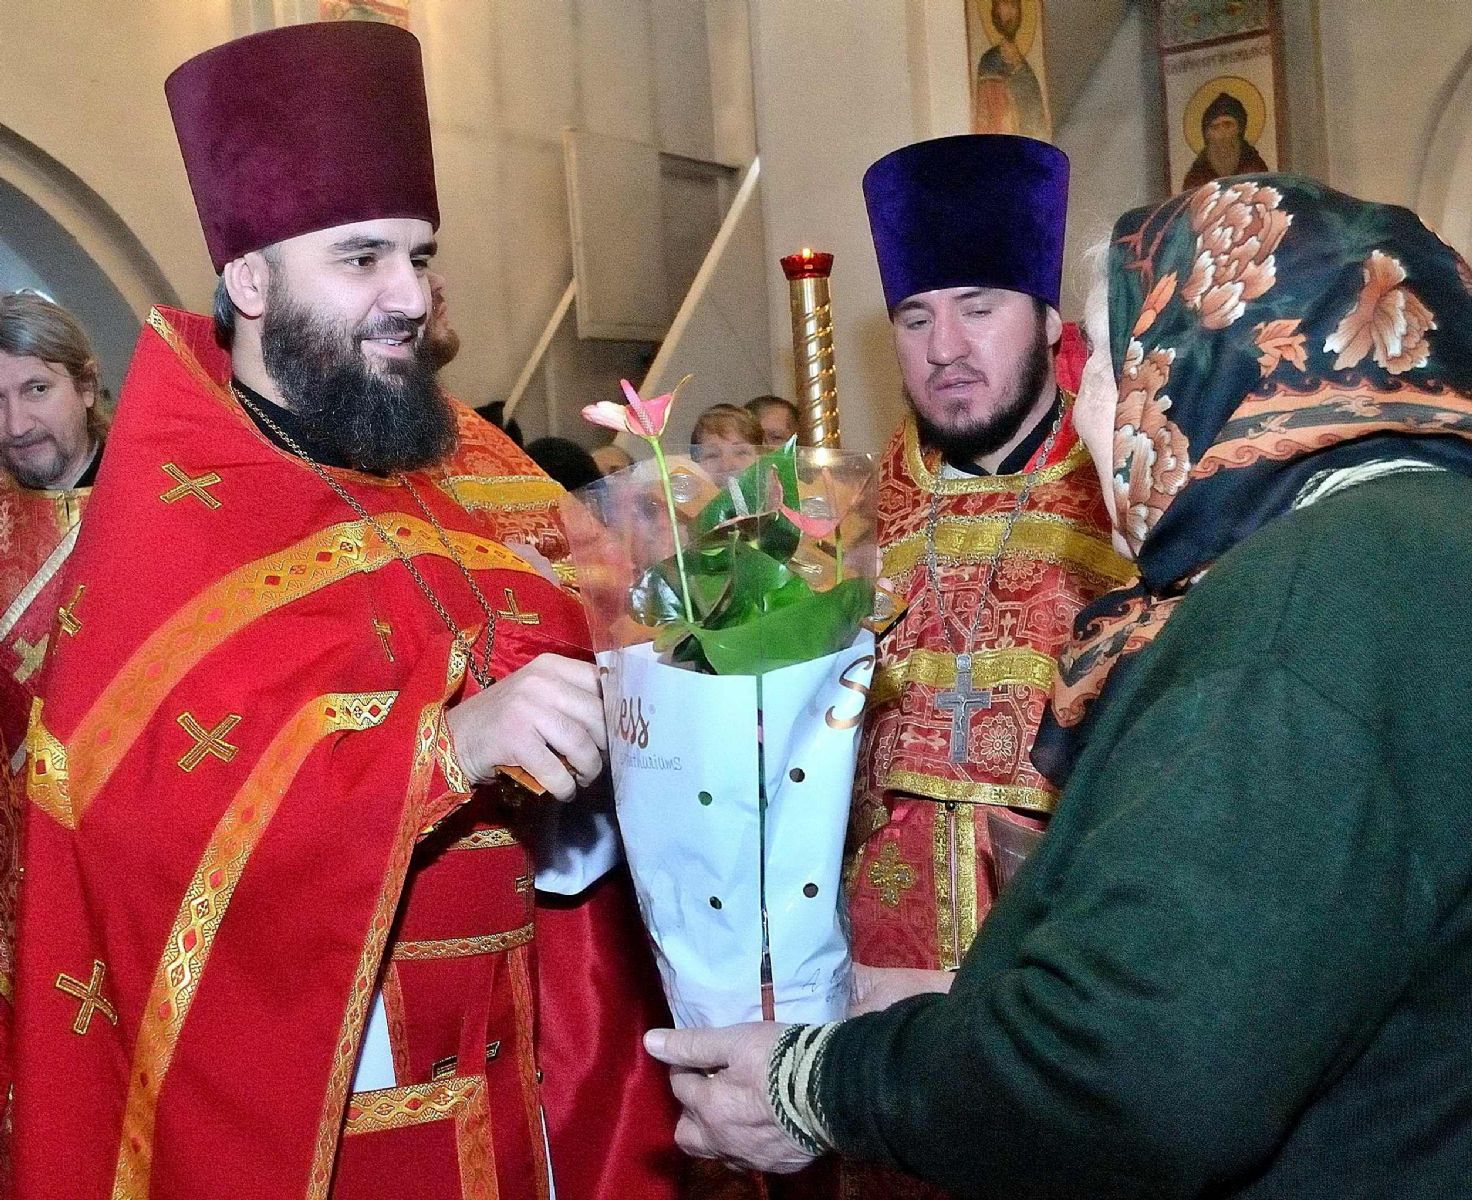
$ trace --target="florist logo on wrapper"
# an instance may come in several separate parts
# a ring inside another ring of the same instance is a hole
[[[646,706],[643,696],[622,697],[618,703],[618,718],[614,726],[614,736],[628,747],[622,754],[617,765],[622,769],[653,771],[683,771],[682,756],[640,753],[650,747],[652,731],[653,704]]]
[[[619,715],[616,730],[619,739],[640,749],[647,749],[650,741],[650,721],[645,715],[642,697],[633,697],[620,700]]]

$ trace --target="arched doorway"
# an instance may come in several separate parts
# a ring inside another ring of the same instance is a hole
[[[88,331],[100,361],[103,386],[116,396],[149,304],[178,302],[176,295],[141,244],[111,208],[76,175],[28,141],[0,125],[0,290],[34,288],[72,311]]]
[[[1444,100],[1439,107],[1439,115],[1428,141],[1417,193],[1417,209],[1421,216],[1435,228],[1441,237],[1467,257],[1472,258],[1472,51],[1463,59],[1444,92]]]

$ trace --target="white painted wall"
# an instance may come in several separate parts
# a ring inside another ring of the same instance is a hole
[[[446,373],[451,388],[474,404],[507,394],[572,273],[561,145],[562,129],[571,126],[643,140],[670,152],[710,159],[717,151],[710,40],[704,0],[413,0],[410,19],[424,46],[442,216],[440,266],[449,281],[451,314],[462,335],[462,354]],[[206,309],[214,283],[165,105],[161,84],[168,72],[191,55],[251,29],[257,11],[311,12],[316,4],[263,4],[256,0],[3,0],[0,4],[0,120],[19,144],[36,148],[79,178],[129,229],[163,281],[191,308]],[[723,141],[740,143],[739,99],[729,97],[744,64],[722,68]],[[124,293],[140,317],[152,298],[133,290]],[[730,0],[711,0],[712,8],[729,23]]]

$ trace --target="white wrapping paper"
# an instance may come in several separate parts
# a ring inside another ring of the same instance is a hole
[[[873,636],[863,632],[847,650],[760,676],[709,676],[660,664],[649,644],[600,653],[618,821],[644,922],[649,931],[677,1026],[721,1025],[763,1018],[763,896],[770,953],[772,1016],[783,1021],[826,1021],[846,1015],[852,970],[841,900],[841,868],[862,708],[874,665]]]

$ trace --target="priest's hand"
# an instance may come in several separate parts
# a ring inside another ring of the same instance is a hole
[[[500,767],[520,767],[559,800],[570,800],[580,786],[593,782],[602,771],[607,735],[596,664],[544,653],[479,693],[448,710],[447,721],[462,768],[475,785],[488,782]]]
[[[910,996],[931,993],[949,993],[956,975],[949,971],[902,968],[881,968],[854,963],[854,993],[848,1012],[849,1017],[882,1010]]]
[[[786,1024],[763,1021],[716,1029],[652,1030],[645,1035],[645,1047],[653,1057],[671,1066],[672,1091],[684,1109],[676,1129],[676,1143],[694,1157],[717,1158],[746,1169],[786,1174],[799,1171],[815,1158],[795,1144],[778,1125],[768,1095],[768,1063],[773,1047]]]

